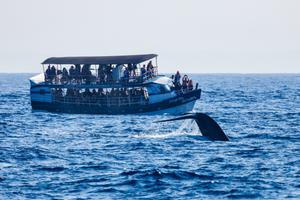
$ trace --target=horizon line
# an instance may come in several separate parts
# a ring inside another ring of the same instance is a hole
[[[300,72],[179,72],[182,74],[214,74],[259,74],[257,75],[262,74],[262,75],[265,74],[300,74]],[[0,70],[0,74],[40,74],[43,72],[1,72]],[[172,72],[162,72],[159,74],[169,74],[176,73],[176,71]]]

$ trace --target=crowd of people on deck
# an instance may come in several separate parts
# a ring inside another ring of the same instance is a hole
[[[173,82],[175,90],[181,90],[181,89],[185,91],[189,90],[193,90],[193,88],[194,88],[192,79],[191,79],[185,74],[182,78],[181,80],[181,75],[179,71],[177,71],[176,74],[171,76],[171,78]]]
[[[143,101],[147,101],[149,96],[148,95],[148,91],[143,88],[115,88],[105,89],[101,88],[87,89],[89,88],[83,89],[79,89],[69,88],[64,90],[60,88],[53,90],[54,96],[56,100],[60,100],[70,102],[86,102],[91,103],[114,104],[120,104],[133,103]]]
[[[69,71],[65,67],[61,70],[57,69],[54,65],[50,67],[49,64],[45,73],[45,81],[51,83],[84,83],[88,84],[93,83],[112,83],[115,81],[121,81],[126,82],[131,78],[142,78],[142,82],[145,77],[150,78],[155,76],[155,69],[151,61],[146,65],[144,65],[138,69],[137,64],[107,65],[99,65],[96,73],[92,73],[91,69],[91,65],[80,65],[78,64],[70,66]],[[53,90],[54,97],[58,100],[73,102],[79,102],[98,103],[110,105],[115,104],[123,104],[134,103],[138,101],[148,101],[149,97],[147,89],[142,87],[138,88],[128,88],[98,88],[90,89],[92,88],[81,89],[75,88],[61,89],[61,88]],[[182,76],[178,70],[176,73],[170,77],[173,83],[173,89],[177,91],[184,91],[182,92],[190,91],[194,89],[193,81],[186,74]],[[116,79],[114,74],[116,69],[122,69],[122,74],[119,74],[118,79]],[[196,83],[196,89],[198,86]]]
[[[125,88],[85,88],[81,89],[77,88],[66,88],[62,89],[62,88],[53,89],[53,93],[56,100],[60,101],[82,103],[99,103],[105,105],[118,105],[133,104],[137,103],[146,102],[149,100],[149,95],[147,89],[143,87],[133,88],[129,88],[123,87]],[[178,70],[176,74],[171,76],[173,83],[173,89],[177,91],[181,91],[183,92],[190,91],[194,89],[193,82],[186,74],[182,77]],[[75,68],[69,68],[73,74],[72,70],[76,71],[76,65]],[[84,66],[81,71],[85,71]],[[198,86],[196,83],[196,89]],[[77,70],[79,69],[77,66]]]
[[[70,82],[83,83],[90,84],[91,82],[106,83],[116,82],[120,81],[127,82],[132,78],[141,81],[147,78],[152,78],[155,74],[155,68],[150,60],[146,67],[145,63],[139,70],[136,64],[130,64],[132,63],[127,64],[115,65],[114,68],[111,64],[103,65],[99,65],[98,69],[96,74],[93,74],[91,70],[91,65],[85,64],[81,66],[80,64],[73,65],[72,64],[68,71],[64,66],[62,70],[58,69],[53,65],[52,66],[48,66],[45,72],[45,80],[50,83],[57,82],[65,84]]]

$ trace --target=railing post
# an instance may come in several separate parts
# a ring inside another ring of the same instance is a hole
[[[109,107],[108,96],[108,94],[106,94],[106,99],[107,107]]]
[[[129,94],[128,97],[128,101],[130,107],[131,105],[131,95]]]

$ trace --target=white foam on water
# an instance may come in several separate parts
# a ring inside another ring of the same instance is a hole
[[[132,135],[132,137],[137,138],[152,138],[156,139],[161,138],[161,139],[173,137],[183,136],[192,135],[197,136],[201,135],[201,133],[195,121],[193,120],[184,120],[180,127],[174,131],[165,133],[153,133],[147,134],[147,133]]]

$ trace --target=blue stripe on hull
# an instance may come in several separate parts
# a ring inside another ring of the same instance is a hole
[[[151,104],[142,105],[122,106],[106,106],[94,104],[83,104],[61,103],[49,103],[33,101],[31,103],[33,109],[40,110],[45,110],[53,112],[75,113],[92,114],[126,114],[143,113],[160,111],[168,109],[189,103],[199,99],[201,94],[201,89],[196,90],[183,94],[177,96],[177,97],[157,103]]]

